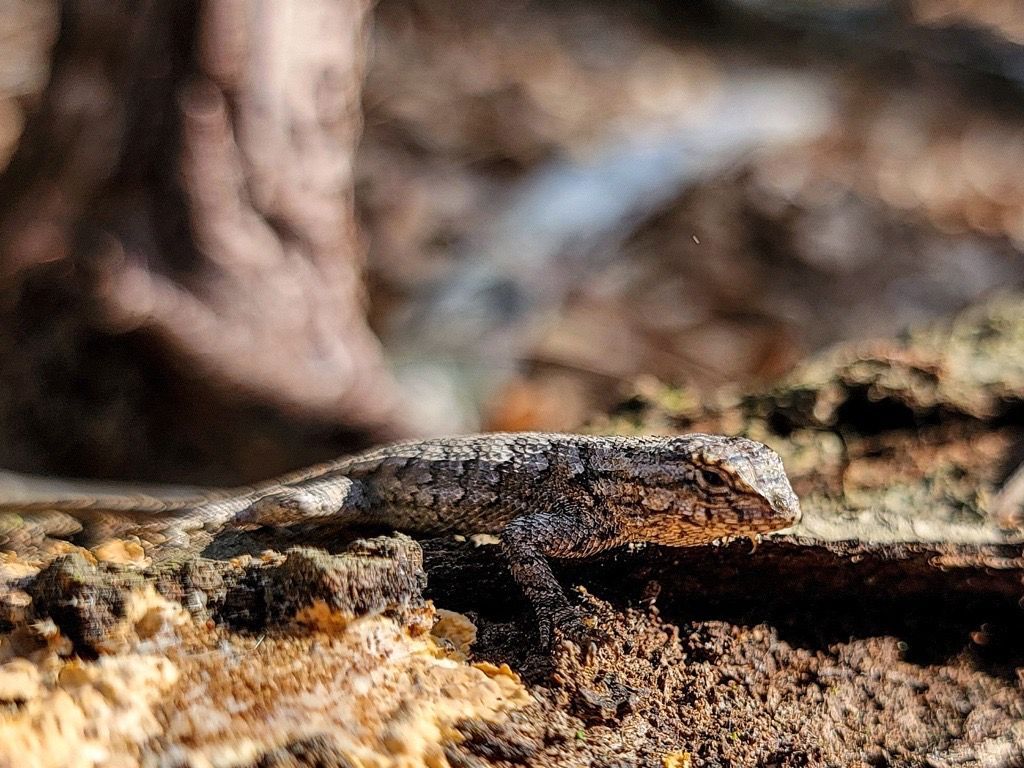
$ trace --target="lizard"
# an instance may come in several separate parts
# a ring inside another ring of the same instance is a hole
[[[626,544],[643,543],[687,547],[735,536],[752,537],[796,524],[801,508],[776,451],[748,438],[701,434],[660,437],[599,436],[521,432],[490,433],[398,443],[300,470],[260,485],[207,492],[195,498],[169,499],[143,495],[88,496],[0,503],[0,516],[47,511],[64,512],[84,525],[118,515],[165,532],[204,529],[212,534],[229,527],[278,526],[328,519],[345,524],[384,525],[410,534],[498,534],[512,575],[534,608],[543,641],[550,642],[558,631],[572,641],[592,635],[555,578],[547,558],[581,558]],[[4,525],[0,525],[0,550],[4,545]]]

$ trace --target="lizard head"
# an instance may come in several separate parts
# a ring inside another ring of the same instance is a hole
[[[676,437],[656,439],[647,444],[610,491],[618,494],[617,502],[610,494],[603,494],[608,503],[630,508],[624,514],[631,522],[631,539],[677,546],[699,545],[727,536],[750,536],[791,526],[801,518],[800,506],[777,453],[764,444],[746,438],[701,434],[693,434]]]

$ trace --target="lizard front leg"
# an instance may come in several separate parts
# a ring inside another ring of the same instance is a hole
[[[562,503],[549,510],[522,516],[508,523],[501,535],[503,549],[513,576],[534,608],[538,620],[542,642],[551,643],[556,628],[569,639],[582,645],[593,639],[594,633],[586,627],[555,577],[548,562],[548,557],[570,558],[586,556],[619,544],[614,530],[607,530],[590,510],[579,506]]]

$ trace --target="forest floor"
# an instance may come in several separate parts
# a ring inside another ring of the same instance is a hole
[[[612,413],[593,419],[588,429],[621,433],[711,431],[745,434],[773,445],[783,457],[806,514],[799,527],[753,544],[747,540],[687,551],[646,546],[559,567],[559,576],[610,637],[589,659],[570,647],[541,654],[529,610],[506,573],[494,542],[477,537],[422,540],[389,535],[353,541],[352,533],[315,529],[228,534],[209,542],[201,557],[159,553],[119,539],[88,549],[56,542],[45,556],[0,555],[0,765],[503,766],[927,765],[990,766],[1024,764],[1024,535],[1002,527],[1020,509],[1010,477],[1024,459],[1024,301],[1006,295],[900,339],[839,347],[802,365],[773,389],[749,395],[725,392],[703,403],[688,392],[647,383]]]

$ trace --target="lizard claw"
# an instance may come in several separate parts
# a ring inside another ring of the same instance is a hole
[[[586,661],[593,659],[596,655],[598,647],[606,642],[609,638],[603,632],[598,629],[593,618],[581,616],[577,610],[569,608],[560,611],[551,617],[550,626],[554,630],[547,635],[557,641],[558,645],[567,650],[574,648],[578,649]]]
[[[560,642],[560,648],[565,652],[577,652],[581,653],[584,664],[588,664],[596,658],[598,647],[597,643],[593,640],[587,641],[585,645],[581,645],[576,642],[563,638]]]

